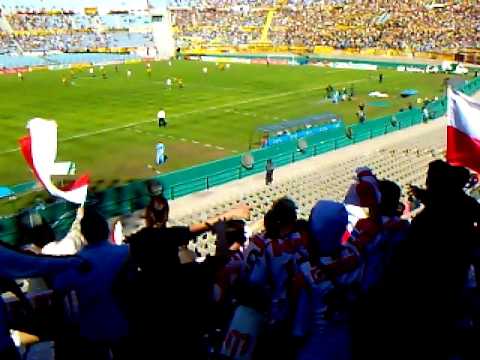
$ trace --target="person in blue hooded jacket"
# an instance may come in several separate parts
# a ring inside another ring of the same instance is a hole
[[[15,250],[6,244],[1,243],[0,246],[0,277],[9,280],[38,277],[49,277],[69,269],[80,268],[86,261],[76,257],[62,257],[42,256],[23,253]],[[0,295],[0,359],[5,360],[16,360],[20,358],[12,339],[10,335],[10,330],[7,321],[7,315],[4,302]]]

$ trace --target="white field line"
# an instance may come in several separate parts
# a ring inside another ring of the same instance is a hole
[[[208,148],[214,148],[218,150],[224,151],[226,149],[223,147],[210,144],[205,144],[195,140],[191,140],[183,138],[178,139],[174,136],[168,135],[164,135],[162,136],[173,140],[179,140],[185,142],[189,141],[194,144]],[[131,128],[129,129],[138,133],[146,134],[151,135],[162,137],[161,135],[155,134],[151,132],[138,129]],[[231,150],[227,150],[233,152],[238,152]]]
[[[208,107],[171,115],[169,118],[176,118],[209,111],[215,111],[217,110],[251,103],[261,101],[289,96],[307,92],[317,91],[325,88],[325,86],[318,87],[307,89],[298,90],[263,96],[217,106],[212,106]],[[123,129],[158,121],[155,119],[150,119],[137,122],[134,122],[123,125],[101,129],[95,131],[87,132],[63,138],[58,139],[58,142],[63,142],[88,137],[98,135]],[[333,83],[333,85],[338,85],[355,83],[367,81],[367,79],[361,79],[357,80],[344,82]],[[0,155],[16,152],[20,149],[17,146],[17,148],[0,151]]]

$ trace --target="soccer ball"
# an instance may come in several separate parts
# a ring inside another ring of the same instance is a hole
[[[208,68],[206,67],[203,68],[203,73],[206,74],[208,73]]]

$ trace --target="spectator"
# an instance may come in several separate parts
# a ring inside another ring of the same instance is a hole
[[[361,256],[362,275],[360,285],[360,296],[356,305],[352,321],[354,358],[362,359],[372,356],[372,349],[376,348],[371,340],[379,337],[378,333],[384,331],[378,316],[378,308],[384,305],[382,295],[386,280],[386,276],[399,247],[405,239],[408,233],[409,223],[401,218],[403,211],[403,206],[400,202],[401,190],[396,183],[386,180],[382,180],[378,182],[381,195],[381,201],[378,207],[380,225],[377,229],[371,241],[364,246]]]
[[[293,342],[290,331],[293,319],[293,309],[296,299],[292,296],[294,287],[294,280],[299,271],[298,262],[305,256],[306,250],[303,246],[300,235],[296,230],[297,215],[295,202],[287,198],[282,198],[275,202],[264,218],[265,232],[255,236],[251,239],[248,247],[245,252],[248,282],[253,294],[257,294],[257,299],[252,299],[252,305],[259,310],[265,308],[267,309],[266,323],[267,327],[259,341],[255,356],[260,359],[268,357],[275,358],[280,356],[284,359],[292,358]]]
[[[211,309],[206,319],[209,324],[208,330],[211,340],[209,344],[214,353],[220,353],[222,342],[225,338],[227,329],[233,313],[238,302],[238,298],[243,290],[242,285],[245,274],[245,263],[243,253],[243,246],[246,240],[245,229],[245,223],[241,220],[230,220],[225,222],[218,222],[214,229],[217,239],[216,253],[214,257],[208,257],[203,266],[207,266],[207,271],[206,275],[211,283],[211,291],[209,295],[212,304]]]
[[[196,271],[198,267],[181,265],[178,254],[180,246],[186,245],[197,236],[210,230],[217,221],[236,217],[247,218],[250,210],[246,207],[241,207],[230,211],[218,217],[210,219],[204,223],[194,224],[189,227],[167,227],[169,212],[168,201],[162,196],[156,196],[151,199],[145,213],[146,227],[125,240],[130,246],[132,259],[135,268],[139,268],[137,283],[138,293],[148,293],[152,286],[159,285],[162,290],[169,290],[160,298],[154,296],[147,298],[142,298],[140,302],[133,298],[131,306],[131,317],[136,344],[155,343],[160,347],[173,347],[180,358],[193,357],[197,358],[202,350],[199,337],[202,324],[192,319],[192,314],[188,310],[196,293],[204,290],[203,284],[197,284],[194,280],[203,281],[203,276]],[[158,339],[156,332],[144,333],[153,326],[160,326],[164,329],[169,329],[163,335],[162,340]],[[138,345],[137,350],[140,355],[145,351],[144,357],[149,357],[151,351],[142,345]],[[203,301],[197,293],[197,302]],[[184,342],[189,342],[189,346],[185,347]]]
[[[127,246],[117,246],[109,243],[109,228],[104,218],[92,208],[87,208],[80,224],[82,233],[87,244],[77,255],[82,258],[88,260],[91,265],[91,271],[87,274],[72,270],[59,275],[54,278],[54,287],[59,291],[74,291],[77,297],[80,315],[78,322],[78,340],[70,350],[69,359],[110,359],[111,352],[114,359],[127,358],[128,352],[125,348],[127,344],[126,340],[129,334],[129,329],[126,317],[114,296],[113,291],[114,282],[128,258],[129,250]]]
[[[70,269],[79,268],[86,262],[78,257],[63,257],[59,258],[47,256],[39,256],[22,253],[15,250],[5,244],[0,244],[0,271],[0,278],[13,280],[21,278],[38,277],[45,277],[54,275],[59,272]],[[0,296],[0,358],[7,360],[15,360],[19,359],[15,346],[11,338],[7,323],[7,319],[4,306],[3,300]]]
[[[354,286],[360,281],[359,253],[352,245],[342,245],[341,241],[348,222],[348,214],[343,204],[329,201],[319,201],[312,210],[310,218],[310,227],[312,239],[312,255],[309,260],[301,265],[302,272],[306,286],[306,292],[308,298],[297,311],[296,335],[304,337],[297,359],[333,359],[351,359],[351,339],[350,326],[351,308],[355,299]]]
[[[73,255],[77,253],[85,244],[85,240],[80,230],[80,222],[83,216],[84,211],[84,207],[79,207],[76,212],[76,216],[67,235],[62,239],[58,241],[51,241],[46,244],[41,250],[42,254],[49,255]]]
[[[440,160],[430,163],[426,183],[426,190],[414,189],[415,194],[423,203],[425,207],[413,220],[409,234],[400,247],[394,263],[394,271],[388,280],[388,300],[391,305],[383,312],[390,317],[385,318],[385,329],[393,329],[402,336],[381,338],[389,346],[401,341],[402,345],[393,356],[389,353],[390,358],[399,359],[411,353],[438,359],[446,359],[458,354],[458,349],[475,349],[459,345],[458,321],[463,318],[461,311],[465,306],[464,292],[469,269],[473,261],[472,253],[478,246],[478,233],[476,227],[480,218],[480,206],[478,202],[466,195],[463,189],[470,177],[466,169],[453,167]],[[428,332],[428,337],[422,336]]]
[[[42,223],[30,228],[25,228],[23,235],[23,241],[25,244],[21,249],[38,255],[42,253],[42,249],[48,244],[55,241],[55,235],[52,229],[49,224],[42,219]]]

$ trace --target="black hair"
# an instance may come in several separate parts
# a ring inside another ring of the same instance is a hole
[[[160,225],[161,226],[165,226],[168,220],[169,212],[169,207],[168,200],[162,195],[156,195],[151,198],[150,202],[147,207],[145,213],[145,219],[147,227],[151,227]]]
[[[104,217],[98,212],[96,208],[92,206],[89,206],[85,208],[83,217],[80,222],[81,227],[81,231],[87,243],[92,244],[98,243],[105,240],[109,238],[110,230],[108,224]]]
[[[56,241],[56,237],[54,232],[50,225],[45,221],[43,219],[41,223],[32,227],[25,227],[22,232],[22,243],[27,244],[31,243],[41,248],[47,245],[48,243]]]
[[[379,183],[379,188],[381,195],[381,201],[379,205],[380,215],[390,216],[394,216],[399,215],[398,212],[401,194],[401,189],[395,182],[388,180],[380,180]]]
[[[297,220],[296,205],[291,199],[284,197],[274,202],[273,206],[266,214],[264,218],[264,223],[266,234],[269,238],[278,238],[281,234],[281,230],[287,226],[293,226]]]
[[[449,193],[456,192],[463,189],[466,186],[470,179],[470,173],[467,168],[461,167],[453,166],[442,160],[435,160],[429,164],[427,179],[427,190],[434,192]]]
[[[245,227],[245,222],[242,220],[229,220],[225,222],[225,237],[226,241],[229,246],[233,245],[234,243],[238,243],[242,245],[246,242]]]

